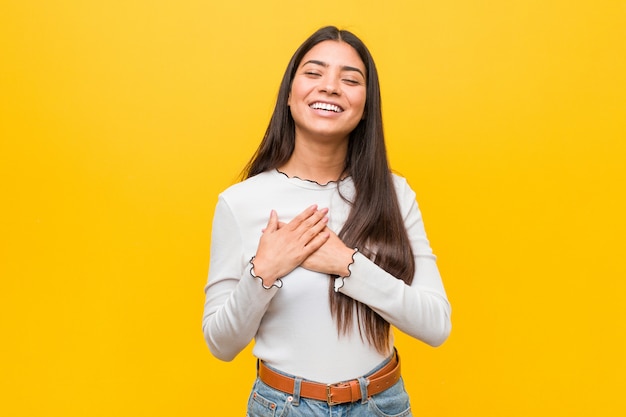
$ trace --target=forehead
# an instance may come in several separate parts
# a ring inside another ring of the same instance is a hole
[[[366,69],[364,64],[356,50],[352,46],[345,42],[332,40],[328,40],[319,43],[309,50],[303,57],[300,63],[301,66],[312,60],[322,62],[329,66],[338,66],[342,67],[347,66],[358,68],[364,73]]]

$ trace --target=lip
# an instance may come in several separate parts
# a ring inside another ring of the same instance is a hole
[[[329,111],[324,109],[318,108],[313,108],[312,106],[316,104],[319,104],[328,106],[332,106],[337,108],[340,110],[337,112],[333,111],[332,113],[338,114],[342,113],[345,109],[340,105],[336,103],[331,101],[321,100],[315,100],[308,103],[308,107],[312,109],[312,110],[316,110]]]

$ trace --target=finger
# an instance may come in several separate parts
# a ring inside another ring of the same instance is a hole
[[[286,225],[288,223],[278,221],[277,225],[277,229],[279,229]],[[266,229],[267,228],[263,228],[262,231],[262,233],[264,233]]]
[[[328,217],[323,217],[316,223],[311,226],[307,229],[303,230],[302,238],[306,245],[311,240],[321,233],[328,233],[327,226],[328,221]]]
[[[328,212],[328,208],[324,208],[315,212],[304,221],[298,226],[303,234],[308,230],[312,228],[316,229],[315,233],[321,231],[326,224],[328,220],[326,216]]]
[[[307,208],[291,220],[288,224],[294,230],[299,226],[306,220],[316,213],[317,209],[317,205],[312,205]]]
[[[327,242],[330,237],[330,233],[326,231],[318,233],[304,246],[306,254],[307,252],[307,257],[316,251]]]
[[[271,210],[270,217],[269,219],[266,227],[263,231],[263,233],[268,232],[272,232],[278,229],[278,221],[277,214],[275,210]]]

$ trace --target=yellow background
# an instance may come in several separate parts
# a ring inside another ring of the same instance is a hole
[[[0,416],[243,416],[255,363],[248,349],[229,364],[212,358],[202,338],[200,323],[209,256],[210,224],[218,192],[232,184],[264,133],[284,68],[295,48],[318,27],[332,23],[356,32],[368,44],[378,64],[382,85],[385,125],[391,162],[416,190],[453,309],[453,333],[445,345],[437,350],[398,335],[406,382],[417,416],[572,416],[619,415],[626,411],[626,269],[625,265],[626,101],[626,1],[517,0],[507,1],[456,0],[304,2],[275,0],[259,2],[131,0],[83,1],[3,0],[0,9]]]

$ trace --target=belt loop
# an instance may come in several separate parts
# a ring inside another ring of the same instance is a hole
[[[292,405],[297,407],[298,405],[299,407],[301,388],[302,378],[298,377],[294,377],[294,388]]]
[[[361,403],[364,404],[368,402],[368,389],[369,381],[367,378],[363,377],[359,377],[358,380],[361,392]]]

